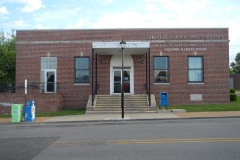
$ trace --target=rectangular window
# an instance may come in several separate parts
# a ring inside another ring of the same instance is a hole
[[[57,57],[41,57],[41,72],[40,79],[41,83],[40,92],[43,93],[55,93],[57,91],[57,87],[56,83],[57,79],[56,77],[57,61]]]
[[[89,83],[89,58],[87,57],[76,57],[75,60],[75,83]]]
[[[55,57],[41,57],[41,67],[42,71],[44,69],[56,69],[57,67],[57,58]]]
[[[154,83],[169,83],[169,57],[165,57],[161,56],[162,57],[154,57]]]
[[[202,83],[203,81],[203,57],[188,57],[188,82],[191,83]]]

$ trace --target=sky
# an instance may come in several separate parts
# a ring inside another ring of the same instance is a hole
[[[232,62],[240,50],[240,0],[159,0],[0,0],[0,29],[6,32],[9,32],[13,29],[17,30],[28,29],[98,29],[121,28],[229,28],[229,37],[230,41],[229,54],[229,61]]]

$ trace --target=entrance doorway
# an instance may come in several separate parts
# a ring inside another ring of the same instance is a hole
[[[42,92],[47,93],[55,93],[57,89],[56,86],[56,70],[42,70],[42,75],[43,81],[40,83],[42,83],[41,88]]]
[[[124,93],[127,94],[134,94],[134,65],[132,56],[128,55],[124,56],[124,76],[123,78],[122,76],[122,58],[123,57],[114,55],[115,56],[112,56],[110,64],[110,95],[122,94],[121,93],[121,83],[122,77],[124,82]]]
[[[131,91],[131,70],[129,69],[124,69],[124,76],[123,78],[122,75],[122,70],[120,69],[113,69],[113,92],[114,94],[118,94],[121,93],[121,83],[122,77],[123,79],[124,85],[123,90],[124,88],[124,93],[129,93],[130,95]]]
[[[46,74],[46,83],[47,83],[45,87],[46,87],[45,90],[45,92],[48,92],[46,93],[51,92],[56,92],[55,79],[55,71],[47,71]]]

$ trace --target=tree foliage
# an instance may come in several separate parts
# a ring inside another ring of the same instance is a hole
[[[237,54],[235,58],[235,62],[231,62],[230,67],[231,65],[231,69],[232,69],[234,73],[240,73],[240,52],[238,53]]]
[[[16,64],[16,46],[15,48],[16,39],[15,30],[11,30],[13,31],[10,33],[5,33],[2,29],[0,32],[0,83],[13,83],[15,82]]]

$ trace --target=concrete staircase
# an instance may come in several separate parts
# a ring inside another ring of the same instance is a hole
[[[100,113],[104,114],[109,113],[119,113],[122,111],[121,106],[121,96],[103,95],[97,95],[96,99],[96,103],[93,110],[91,111],[86,112],[89,113]],[[124,112],[127,113],[153,113],[157,111],[155,110],[150,110],[148,106],[148,100],[146,95],[144,94],[140,94],[138,95],[125,95],[124,100]]]

